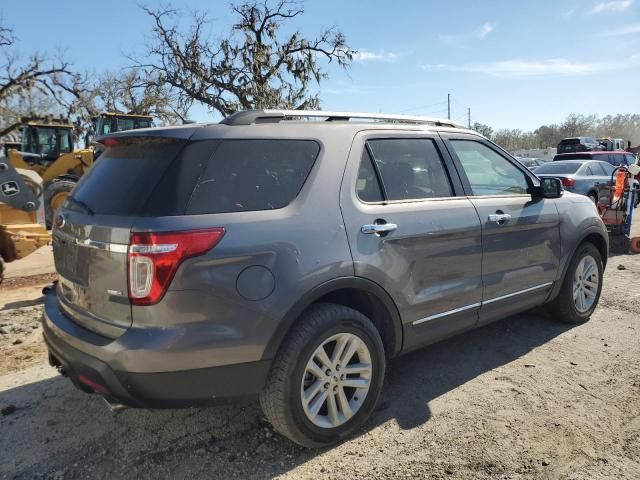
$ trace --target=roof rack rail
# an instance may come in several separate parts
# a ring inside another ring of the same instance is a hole
[[[465,128],[462,124],[446,119],[416,116],[412,116],[395,114],[385,114],[350,112],[346,112],[295,110],[263,109],[259,110],[249,110],[236,113],[225,118],[219,123],[233,126],[244,125],[250,125],[260,123],[278,123],[283,120],[304,118],[313,119],[324,119],[324,121],[348,121],[354,119],[398,123],[421,124],[459,128]]]

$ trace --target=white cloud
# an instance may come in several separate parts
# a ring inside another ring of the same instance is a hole
[[[473,62],[459,65],[447,64],[433,64],[423,65],[423,69],[432,72],[453,72],[482,74],[502,78],[524,78],[557,77],[592,75],[607,70],[629,68],[640,64],[640,55],[634,55],[625,61],[615,62],[586,62],[582,63],[563,59],[561,58],[535,61],[515,59],[491,62]]]
[[[485,23],[472,31],[458,34],[439,34],[438,39],[444,43],[451,45],[458,46],[474,39],[483,39],[493,31],[495,27],[489,23]]]
[[[592,15],[601,13],[610,12],[616,13],[626,11],[634,2],[634,0],[616,0],[612,1],[603,1],[594,5],[591,10],[587,13]]]
[[[636,34],[640,33],[640,24],[631,25],[623,26],[616,28],[606,30],[599,34],[599,36],[620,36]]]
[[[564,19],[569,18],[577,11],[577,7],[574,7],[560,14]]]
[[[356,62],[378,61],[385,62],[392,62],[396,60],[400,55],[394,52],[384,50],[376,52],[363,49],[355,53],[353,59]]]

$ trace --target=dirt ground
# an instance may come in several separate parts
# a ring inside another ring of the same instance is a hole
[[[370,479],[375,478],[640,479],[640,255],[610,257],[601,304],[589,323],[568,327],[538,313],[524,313],[392,361],[379,408],[361,435],[333,448],[314,451],[300,449],[270,430],[255,401],[202,409],[153,411],[133,410],[112,414],[99,397],[82,394],[46,364],[39,323],[41,285],[0,290],[0,351],[0,478],[138,478],[213,478]]]

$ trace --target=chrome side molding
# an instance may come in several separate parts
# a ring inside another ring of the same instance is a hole
[[[548,287],[554,284],[552,282],[549,282],[542,284],[505,295],[491,299],[461,307],[451,310],[423,318],[412,322],[412,325],[416,325],[447,316],[453,315],[458,313],[485,305],[511,298],[519,295],[524,294]]]

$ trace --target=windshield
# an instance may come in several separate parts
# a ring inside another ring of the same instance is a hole
[[[553,163],[548,163],[537,168],[535,172],[537,174],[568,174],[575,173],[583,164],[579,162],[555,162]]]
[[[58,155],[64,153],[68,153],[72,151],[71,133],[69,128],[43,127],[28,126],[22,130],[22,141],[21,150],[24,152],[38,154],[46,156]]]

